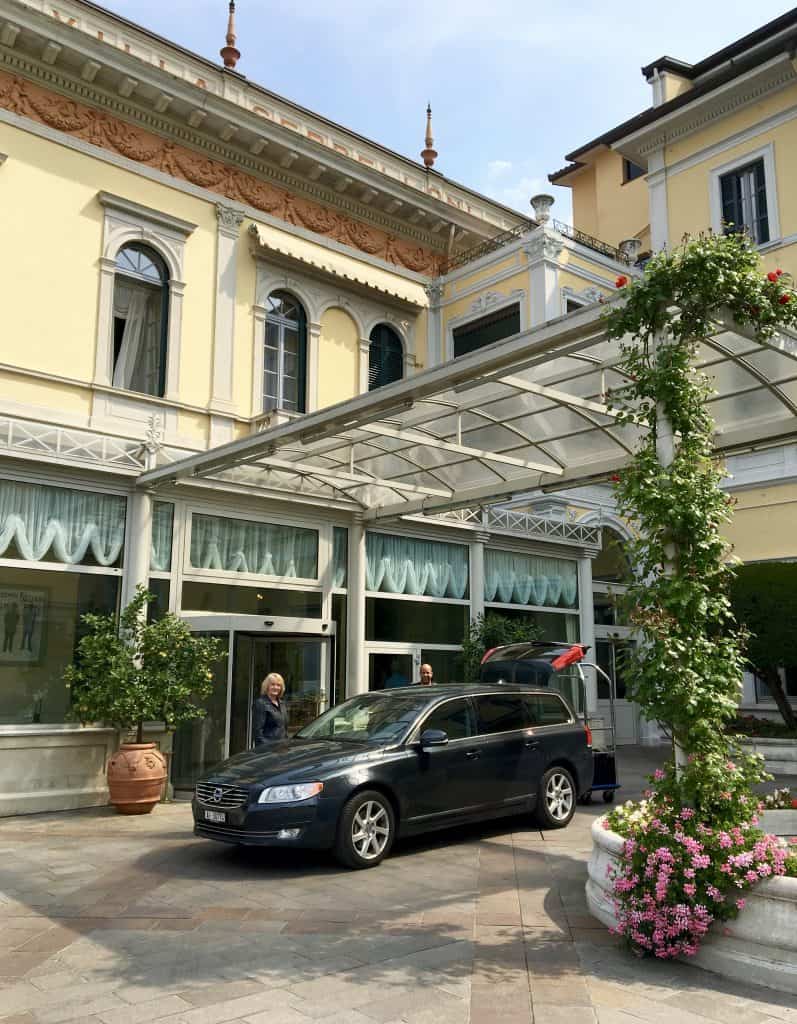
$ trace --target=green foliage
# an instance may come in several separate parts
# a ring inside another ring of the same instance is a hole
[[[463,669],[465,682],[478,682],[482,657],[487,651],[493,648],[510,644],[535,641],[540,635],[540,630],[535,624],[521,619],[515,619],[492,613],[480,615],[471,623],[463,639]]]
[[[735,616],[751,631],[746,653],[751,666],[757,670],[797,665],[797,563],[782,563],[775,562],[739,566],[731,590],[731,599]]]
[[[630,620],[646,636],[633,655],[628,677],[630,696],[640,704],[648,718],[660,721],[683,751],[723,756],[725,742],[723,726],[735,715],[741,685],[745,631],[736,625],[728,593],[734,570],[721,529],[731,516],[731,501],[719,488],[725,471],[713,455],[714,425],[707,402],[713,393],[710,381],[696,366],[699,350],[716,333],[715,320],[723,317],[751,327],[758,338],[766,339],[779,327],[797,323],[797,306],[781,274],[762,275],[758,254],[744,235],[693,238],[675,251],[660,253],[648,262],[643,278],[625,287],[625,302],[607,312],[608,336],[621,340],[623,386],[612,390],[608,400],[621,423],[639,427],[639,444],[630,466],[614,479],[619,511],[638,525],[638,539],[629,543],[629,555],[639,574],[626,595]],[[668,424],[674,435],[670,465],[663,465],[661,456],[668,448]]]
[[[146,607],[155,597],[139,586],[135,597],[121,613],[118,624],[114,615],[87,614],[82,617],[88,633],[79,641],[75,662],[66,669],[64,676],[72,696],[71,716],[83,722],[107,722],[122,732],[137,728],[140,741],[143,721],[163,721],[170,732],[186,721],[205,716],[202,703],[212,692],[212,666],[225,653],[222,641],[193,635],[184,621],[170,613],[147,625],[145,619]]]

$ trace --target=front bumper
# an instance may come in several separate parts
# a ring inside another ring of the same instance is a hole
[[[293,804],[265,805],[249,802],[241,807],[224,811],[225,819],[224,823],[207,820],[205,812],[216,813],[213,804],[201,802],[195,797],[192,803],[195,835],[229,844],[259,846],[287,846],[320,849],[330,848],[334,844],[339,808],[338,801],[319,797]],[[281,830],[297,830],[298,835],[288,838],[279,836]]]

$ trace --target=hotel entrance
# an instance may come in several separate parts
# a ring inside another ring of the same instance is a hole
[[[271,672],[278,672],[285,680],[290,732],[295,732],[328,707],[335,640],[335,623],[322,623],[317,620],[290,620],[290,632],[275,631],[282,624],[275,622],[266,634],[263,628],[263,620],[253,616],[184,616],[193,632],[222,639],[226,645],[226,655],[214,666],[214,689],[206,703],[206,716],[183,726],[175,734],[171,777],[175,790],[192,789],[197,778],[223,759],[251,748],[252,710],[262,679]]]

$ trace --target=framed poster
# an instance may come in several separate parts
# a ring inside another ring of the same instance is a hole
[[[48,603],[48,590],[38,588],[0,586],[0,664],[33,665],[39,664],[44,650],[44,641]]]

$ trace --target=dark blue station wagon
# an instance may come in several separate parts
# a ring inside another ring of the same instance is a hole
[[[352,868],[373,867],[387,856],[396,838],[473,821],[532,812],[543,827],[562,828],[572,820],[577,799],[592,782],[592,758],[587,731],[558,692],[489,685],[413,687],[359,695],[330,709],[291,738],[235,756],[208,772],[196,786],[193,808],[196,835],[232,844],[332,849],[341,862]]]

